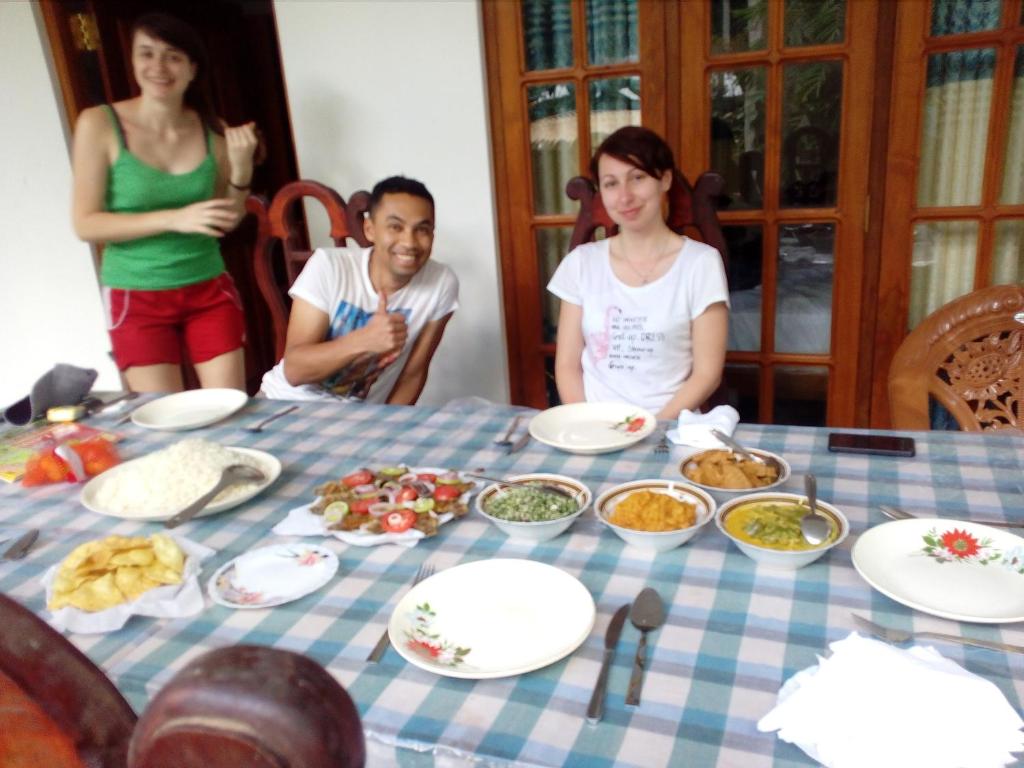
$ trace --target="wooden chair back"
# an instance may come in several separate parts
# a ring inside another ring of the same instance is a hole
[[[253,268],[259,290],[269,309],[274,337],[276,359],[280,360],[284,353],[290,304],[288,290],[311,255],[303,218],[299,214],[299,202],[306,197],[314,198],[325,208],[330,224],[330,238],[335,246],[344,246],[349,237],[364,248],[370,245],[363,232],[363,219],[369,208],[369,192],[363,191],[354,192],[347,204],[336,191],[327,186],[311,180],[300,180],[284,185],[270,201],[263,195],[251,195],[246,202],[246,210],[257,218],[257,235],[253,253]],[[277,254],[282,258],[281,268],[277,267]]]
[[[696,186],[692,186],[679,170],[675,169],[673,173],[673,182],[668,193],[668,215],[666,220],[669,227],[678,234],[687,234],[717,249],[727,263],[728,255],[725,240],[717,217],[714,201],[724,188],[724,180],[718,173],[704,172],[697,180]],[[579,175],[567,182],[566,193],[571,199],[580,201],[580,208],[570,241],[570,250],[585,242],[594,240],[598,228],[604,228],[607,237],[615,234],[617,229],[604,207],[599,194],[591,179]]]
[[[929,429],[929,395],[946,408],[964,431],[1024,429],[1024,285],[999,285],[978,290],[950,302],[927,317],[901,343],[890,366],[888,384],[892,425],[898,429]]]
[[[104,673],[57,631],[15,601],[0,594],[0,764],[5,768],[218,768],[363,768],[366,760],[365,742],[358,712],[347,693],[322,666],[303,655],[259,646],[231,646],[212,651],[190,662],[154,697],[140,719]]]

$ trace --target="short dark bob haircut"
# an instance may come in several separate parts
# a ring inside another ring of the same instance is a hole
[[[214,111],[208,78],[210,67],[206,48],[201,38],[194,28],[180,19],[165,13],[156,12],[143,15],[136,19],[131,28],[131,41],[139,31],[182,51],[196,67],[196,76],[189,85],[184,95],[184,103],[197,112],[204,125],[218,134],[223,135],[223,123]]]
[[[372,215],[384,196],[388,194],[406,194],[423,199],[430,203],[432,215],[435,209],[434,198],[422,182],[399,175],[386,178],[376,184],[371,192],[368,212]]]
[[[666,142],[654,131],[640,126],[626,126],[615,131],[602,141],[591,159],[590,168],[591,177],[595,182],[599,182],[598,166],[601,156],[607,155],[629,164],[660,180],[666,171],[674,171],[675,165],[672,151]]]

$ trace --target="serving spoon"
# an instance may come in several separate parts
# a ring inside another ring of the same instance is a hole
[[[816,478],[811,472],[804,475],[805,483],[805,491],[810,512],[800,519],[801,532],[805,540],[812,546],[817,546],[826,540],[831,532],[831,526],[826,518],[818,514],[816,504]]]
[[[263,472],[251,466],[239,464],[233,464],[224,469],[220,479],[211,490],[201,496],[183,510],[164,522],[165,528],[173,528],[190,520],[224,489],[232,485],[244,482],[261,482],[265,480],[265,476]]]
[[[761,464],[766,464],[768,463],[764,458],[753,453],[739,443],[733,438],[725,433],[715,428],[711,428],[711,434],[728,447],[734,453],[748,460]]]

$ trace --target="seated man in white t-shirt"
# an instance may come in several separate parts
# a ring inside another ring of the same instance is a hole
[[[263,377],[261,392],[271,398],[297,400],[339,398],[408,405],[416,403],[426,381],[429,364],[458,302],[458,281],[450,267],[430,259],[434,233],[434,200],[424,184],[398,175],[379,182],[373,189],[363,233],[374,244],[366,249],[330,248],[316,250],[288,292],[293,299],[283,359]]]

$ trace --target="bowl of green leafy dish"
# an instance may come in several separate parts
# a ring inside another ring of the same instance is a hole
[[[567,476],[547,473],[532,473],[508,477],[512,485],[494,484],[487,487],[477,496],[475,504],[478,512],[511,538],[540,542],[554,538],[567,530],[591,503],[592,494],[586,485]],[[555,489],[565,493],[560,495]]]

